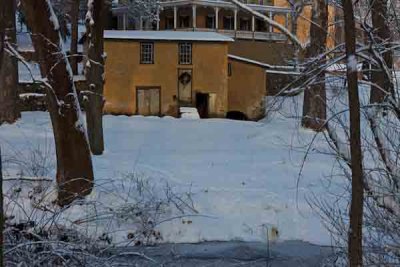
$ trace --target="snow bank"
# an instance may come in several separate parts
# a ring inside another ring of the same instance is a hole
[[[198,112],[196,108],[188,107],[180,107],[180,114],[181,118],[190,119],[200,119],[199,113]]]

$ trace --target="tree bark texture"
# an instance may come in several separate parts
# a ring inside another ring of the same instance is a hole
[[[103,123],[102,121],[104,101],[103,94],[104,78],[103,80],[104,70],[104,51],[103,36],[105,20],[104,16],[105,12],[105,5],[104,0],[92,0],[94,1],[89,1],[86,22],[88,42],[88,60],[85,67],[85,74],[89,92],[87,95],[88,100],[86,108],[86,114],[88,133],[91,150],[94,155],[101,155],[104,150]]]
[[[0,125],[5,122],[8,123],[13,123],[21,116],[18,105],[18,95],[17,91],[18,81],[18,63],[17,58],[6,52],[4,48],[6,42],[10,45],[15,47],[16,41],[16,17],[15,19],[16,5],[15,0],[0,0],[0,30],[3,40],[0,44],[1,48],[0,65]]]
[[[0,149],[0,267],[2,267],[4,266],[3,257],[3,246],[4,242],[3,241],[4,221],[5,216],[4,218],[3,195],[3,184],[2,165],[2,161],[1,146]]]
[[[326,98],[325,77],[325,73],[323,70],[316,78],[314,83],[308,86],[304,92],[303,114],[302,119],[302,126],[317,131],[322,131],[324,127],[326,119]],[[317,60],[320,56],[320,55],[326,51],[326,44],[328,28],[328,5],[325,0],[313,0],[312,15],[312,22],[310,28],[310,43],[306,50],[306,56],[307,60],[316,61],[312,64],[323,64],[324,59]]]
[[[388,75],[385,68],[392,72],[393,62],[393,57],[389,42],[391,41],[391,30],[388,24],[387,0],[370,0],[371,14],[372,17],[373,33],[374,40],[371,40],[379,50],[386,50],[381,55],[383,62],[378,66],[374,66],[371,75],[371,82],[377,86],[371,86],[371,90],[370,103],[382,103],[387,95],[393,92],[392,74]]]
[[[58,196],[58,203],[62,206],[68,204],[78,197],[84,196],[90,193],[92,189],[93,177],[92,161],[85,128],[81,116],[81,112],[73,79],[68,60],[61,48],[62,44],[60,38],[58,22],[50,3],[48,0],[23,0],[21,1],[28,24],[32,30],[32,38],[35,50],[38,55],[42,77],[47,78],[48,86],[46,86],[48,107],[52,123],[55,140],[57,163],[57,181],[59,189]]]
[[[356,34],[352,0],[344,0],[343,4],[344,6],[345,38],[347,65],[348,95],[350,115],[350,141],[351,163],[352,180],[351,201],[349,217],[350,217],[350,224],[348,234],[348,258],[350,266],[354,267],[358,266],[362,266],[363,260],[362,237],[363,213],[363,199],[364,201],[362,160],[361,141],[360,118],[360,106],[358,88],[358,83],[356,57]]]
[[[71,0],[70,7],[71,29],[71,35],[70,54],[70,58],[71,68],[74,75],[78,75],[78,40],[79,38],[78,33],[79,11],[80,4],[80,0]]]
[[[1,146],[0,149],[0,195],[1,193],[0,199],[1,203],[0,204],[0,267],[3,267],[3,244],[4,244],[3,240],[4,220],[3,198],[3,186],[2,165],[2,161]],[[4,49],[5,33],[4,31],[0,31],[0,70],[2,66],[2,60]],[[0,14],[1,16],[1,11]]]

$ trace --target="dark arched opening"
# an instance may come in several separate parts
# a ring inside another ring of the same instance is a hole
[[[228,113],[227,111],[226,117],[227,119],[238,120],[247,121],[248,119],[248,117],[243,112],[237,111],[229,111]]]

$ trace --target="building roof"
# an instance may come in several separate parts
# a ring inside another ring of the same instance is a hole
[[[248,64],[250,64],[264,68],[267,73],[284,74],[299,75],[301,74],[295,66],[285,65],[274,65],[268,64],[254,60],[230,54],[228,56],[229,59],[239,61]]]
[[[213,32],[201,32],[179,31],[136,31],[132,30],[128,31],[112,30],[108,30],[104,32],[104,39],[115,39],[138,40],[147,40],[170,41],[191,41],[214,42],[233,42],[233,39],[224,35]]]
[[[273,65],[265,63],[247,58],[234,55],[230,54],[228,54],[229,59],[231,59],[239,61],[246,63],[255,65],[268,69],[294,69],[294,66],[282,65]]]
[[[239,61],[246,63],[251,64],[264,68],[273,68],[273,65],[268,64],[258,61],[247,58],[242,57],[230,54],[229,53],[228,58],[231,59]]]

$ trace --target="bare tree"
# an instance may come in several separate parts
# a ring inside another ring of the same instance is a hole
[[[364,194],[361,143],[360,116],[360,106],[358,88],[357,63],[356,52],[356,35],[355,22],[353,10],[353,4],[351,0],[343,0],[344,14],[344,20],[346,29],[345,34],[345,39],[347,66],[348,93],[350,116],[350,143],[351,165],[352,188],[351,197],[351,204],[349,216],[350,218],[350,224],[348,232],[348,255],[350,266],[362,266],[363,262],[362,237],[363,216]]]
[[[16,20],[15,16],[16,10],[16,5],[15,0],[0,0],[0,32],[3,33],[1,45],[0,68],[0,124],[5,123],[3,122],[11,123],[15,122],[20,116],[20,112],[17,104],[18,96],[17,90],[18,82],[18,64],[17,59],[7,52],[6,46],[14,47],[16,43]]]
[[[2,161],[1,146],[0,149],[0,203],[0,254],[0,266],[2,267],[3,265],[3,243],[4,245],[3,238],[4,220],[3,199],[3,184],[2,165]],[[5,51],[4,45],[5,41],[5,33],[4,31],[0,31],[0,70],[2,69],[3,61],[2,59],[4,55]],[[2,12],[0,12],[0,15],[2,15]],[[1,10],[1,5],[0,8]]]
[[[325,71],[321,71],[315,78],[316,79],[304,92],[304,98],[302,122],[303,127],[312,129],[316,131],[322,131],[325,124],[326,118],[326,99],[325,76]],[[306,60],[311,60],[312,63],[324,64],[328,27],[328,3],[324,0],[314,0],[312,8],[312,22],[310,28],[310,42],[306,50]],[[315,59],[319,57],[319,61]]]
[[[295,80],[301,84],[292,83],[281,91],[284,95],[291,95],[303,92],[308,85],[320,81],[316,78],[324,71],[328,74],[325,81],[328,91],[327,111],[329,115],[324,126],[325,131],[315,134],[324,134],[333,150],[336,161],[334,169],[340,168],[340,173],[331,174],[334,184],[340,176],[345,177],[344,193],[338,193],[336,187],[333,193],[336,200],[330,201],[314,198],[313,203],[317,203],[318,210],[323,216],[324,222],[331,233],[340,259],[352,266],[398,266],[400,262],[400,176],[398,167],[400,131],[400,106],[398,97],[391,93],[392,73],[391,64],[386,62],[385,53],[389,54],[399,47],[398,42],[394,42],[387,38],[381,40],[377,36],[378,30],[367,25],[372,19],[369,0],[357,1],[357,10],[353,10],[352,1],[344,2],[345,29],[345,45],[340,44],[310,59],[300,77]],[[382,72],[386,83],[377,84],[373,81],[358,79],[359,71],[357,62],[360,58],[368,61],[375,66],[375,72]],[[372,87],[383,92],[384,103],[370,103],[369,91]],[[356,38],[364,33],[369,34],[369,43],[360,37],[356,46]],[[342,73],[341,69],[343,61],[347,62],[347,74]],[[355,16],[358,25],[363,24],[365,33],[356,28]],[[388,21],[392,21],[394,17],[386,17],[384,23],[388,25]],[[348,100],[343,99],[342,91],[348,93]],[[391,32],[397,32],[399,28],[392,25]],[[397,9],[393,7],[392,15]],[[328,68],[335,71],[326,72]],[[346,47],[346,55],[342,52]]]
[[[127,14],[130,19],[135,20],[138,24],[143,22],[148,23],[145,27],[147,30],[149,25],[159,19],[158,17],[160,6],[160,0],[149,0],[145,1],[141,0],[119,0],[119,5],[127,8]]]
[[[32,38],[35,50],[38,56],[40,63],[40,69],[47,92],[47,97],[48,107],[53,127],[55,142],[57,161],[57,182],[59,187],[58,198],[59,205],[65,205],[71,202],[77,197],[89,194],[92,191],[93,173],[90,151],[85,126],[84,126],[77,95],[73,80],[73,75],[70,70],[70,66],[66,56],[62,49],[62,45],[57,18],[49,1],[43,0],[34,1],[24,0],[21,2],[29,26],[32,30]]]
[[[392,53],[394,52],[390,49],[391,35],[391,31],[389,26],[387,6],[388,4],[386,0],[370,0],[370,4],[372,21],[372,27],[369,34],[371,43],[371,48],[372,56],[377,61],[371,74],[371,81],[372,83],[370,101],[372,103],[381,103],[388,94],[392,93],[393,89],[392,75],[391,74],[393,66],[393,58]]]
[[[298,26],[298,22],[299,18],[303,11],[305,6],[305,3],[301,0],[288,0],[291,10],[290,23],[291,27],[291,31],[294,36],[297,36]],[[299,63],[299,59],[300,47],[296,45],[294,53],[294,63],[296,67]]]
[[[71,31],[71,35],[70,54],[70,58],[71,68],[74,75],[78,75],[78,62],[77,58],[78,50],[78,32],[79,14],[80,0],[71,0],[70,3],[70,11]]]
[[[104,22],[105,6],[105,0],[88,0],[88,10],[86,18],[87,35],[89,44],[88,47],[88,57],[85,68],[86,79],[89,90],[87,95],[88,101],[87,103],[86,114],[88,133],[91,150],[94,155],[99,155],[103,153],[104,149],[104,143],[102,119],[104,102],[103,94],[104,78],[104,47],[103,36],[105,21]]]
[[[0,266],[2,267],[4,266],[3,261],[3,243],[4,245],[3,239],[4,221],[5,215],[4,217],[3,200],[3,184],[2,165],[2,161],[1,146],[0,148]],[[1,49],[0,52],[1,54]]]
[[[2,161],[1,146],[0,148],[0,266],[3,267],[3,243],[4,245],[3,239],[4,219],[3,198],[3,184],[2,165]],[[0,69],[2,68],[2,64],[3,64],[2,58],[4,55],[5,51],[4,47],[5,39],[5,33],[4,31],[0,31]],[[1,16],[1,11],[0,14]]]

